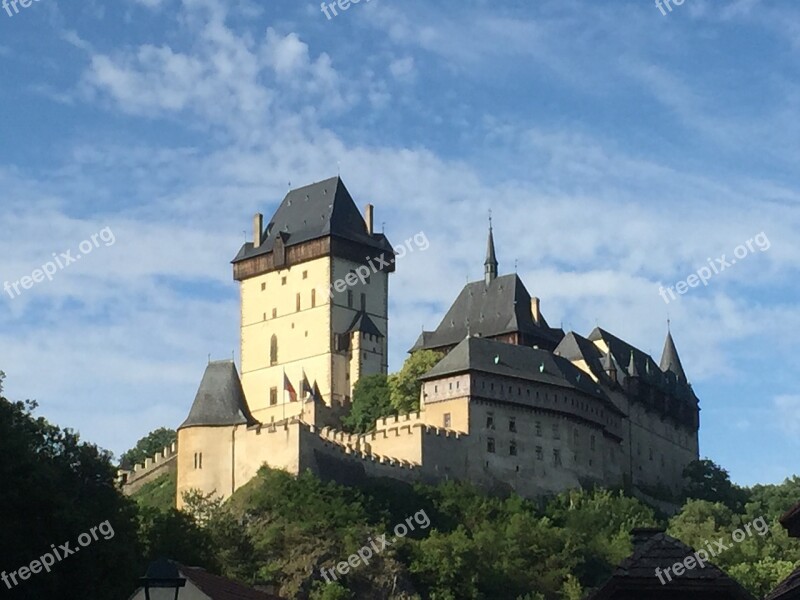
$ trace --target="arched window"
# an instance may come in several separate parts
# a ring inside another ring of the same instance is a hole
[[[270,345],[270,365],[276,365],[278,362],[278,341],[276,335],[272,335]]]

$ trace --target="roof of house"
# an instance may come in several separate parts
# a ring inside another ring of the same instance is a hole
[[[665,372],[669,371],[673,372],[681,383],[686,383],[687,379],[678,354],[671,332],[668,331],[660,363],[661,370]]]
[[[626,365],[626,375],[639,378],[648,384],[676,397],[690,399],[697,403],[697,398],[687,381],[685,375],[681,378],[683,369],[677,356],[677,351],[674,352],[674,359],[680,369],[680,374],[673,369],[665,371],[655,362],[651,356],[601,328],[597,327],[588,335],[588,340],[592,342],[600,340],[605,342],[618,365]],[[675,362],[669,362],[674,368]],[[671,338],[671,334],[668,338],[668,345]]]
[[[248,587],[225,578],[211,574],[201,568],[178,565],[179,570],[184,577],[189,580],[201,591],[213,600],[282,600],[280,597]]]
[[[613,410],[618,411],[598,385],[585,373],[573,365],[570,361],[545,350],[505,343],[479,337],[470,337],[464,339],[424,375],[419,379],[426,381],[468,371],[476,371],[558,386],[579,391],[603,400]]]
[[[370,334],[381,338],[385,337],[378,327],[365,311],[362,310],[357,313],[353,321],[347,331],[347,333],[358,331],[365,334]]]
[[[278,234],[282,237],[285,246],[290,246],[327,236],[333,236],[372,247],[383,252],[393,253],[392,246],[382,233],[369,233],[364,219],[340,177],[338,176],[289,191],[268,224],[262,238],[260,246],[256,249],[252,242],[245,243],[233,261],[234,263],[271,252]]]
[[[194,426],[215,426],[245,424],[251,425],[257,422],[251,414],[247,405],[238,372],[232,360],[210,362],[207,366],[193,404],[187,418],[179,428],[184,428]]]
[[[509,274],[493,278],[487,285],[484,279],[468,283],[463,289],[434,332],[423,332],[412,350],[450,346],[458,343],[469,335],[478,335],[482,337],[491,337],[518,331],[557,344],[564,335],[561,329],[550,328],[542,316],[538,325],[533,319],[531,312],[531,296],[517,274]]]
[[[765,598],[765,600],[795,600],[800,597],[800,567],[799,567],[794,571],[773,590]]]
[[[636,545],[634,552],[617,567],[608,581],[600,588],[589,596],[588,600],[602,600],[615,598],[617,593],[625,591],[638,591],[642,598],[689,597],[686,592],[693,592],[692,597],[702,597],[702,592],[725,591],[728,598],[739,600],[754,600],[753,596],[742,587],[739,583],[713,564],[708,563],[702,568],[686,569],[682,576],[674,576],[670,571],[671,581],[663,575],[663,585],[656,574],[656,569],[665,570],[695,553],[694,549],[663,532],[651,531],[652,535],[646,536],[645,540]]]

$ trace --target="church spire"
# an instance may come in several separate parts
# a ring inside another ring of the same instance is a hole
[[[687,379],[684,371],[673,339],[669,330],[668,332],[660,364],[661,370],[665,372],[670,371],[676,375],[679,382],[683,383],[687,383]]]
[[[489,216],[489,232],[487,246],[487,253],[485,263],[485,282],[487,286],[497,277],[498,271],[498,263],[496,258],[492,227],[491,210]]]

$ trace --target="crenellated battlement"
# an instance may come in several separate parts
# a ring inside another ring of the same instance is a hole
[[[162,474],[177,470],[177,460],[178,450],[177,441],[173,443],[151,457],[146,458],[143,463],[134,465],[132,469],[119,469],[117,475],[117,481],[125,494],[130,495],[147,483],[155,479]]]

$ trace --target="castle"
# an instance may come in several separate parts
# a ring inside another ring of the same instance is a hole
[[[209,362],[186,420],[179,426],[177,443],[131,471],[121,472],[123,488],[129,494],[164,472],[177,470],[177,505],[182,506],[184,492],[194,489],[227,497],[254,477],[263,464],[296,474],[306,470],[347,483],[370,477],[386,477],[403,481],[467,480],[489,490],[512,490],[530,498],[594,484],[648,490],[678,490],[683,468],[698,457],[699,405],[680,361],[672,336],[668,332],[661,362],[599,327],[586,337],[549,326],[539,307],[517,274],[499,275],[493,235],[490,225],[483,279],[466,284],[436,329],[423,332],[410,351],[437,350],[444,356],[422,379],[419,412],[380,419],[370,433],[359,435],[342,432],[340,419],[350,410],[353,387],[362,376],[387,372],[389,275],[395,270],[395,252],[384,234],[375,232],[371,204],[362,216],[339,176],[289,192],[265,228],[260,213],[254,219],[253,241],[245,243],[233,261],[233,278],[239,282],[241,298],[241,377],[233,361]]]

